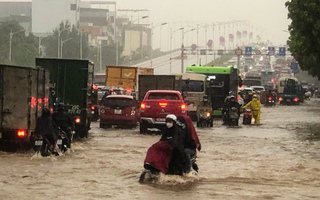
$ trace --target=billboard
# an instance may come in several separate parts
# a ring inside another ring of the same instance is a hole
[[[69,24],[76,25],[79,17],[78,8],[78,4],[79,0],[32,0],[32,32],[36,34],[39,33],[45,33],[52,32],[56,28],[57,28],[62,21],[69,21]]]

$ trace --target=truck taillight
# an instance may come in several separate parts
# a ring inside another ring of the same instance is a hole
[[[74,120],[76,124],[79,124],[81,120],[80,119],[79,117],[76,117]]]
[[[93,106],[91,106],[91,110],[94,110],[96,108]]]
[[[159,106],[162,107],[166,107],[167,106],[167,102],[159,102]]]
[[[17,131],[17,136],[21,139],[28,137],[27,136],[27,131],[23,129],[21,129]]]
[[[142,103],[141,103],[140,107],[141,109],[145,109],[146,108],[146,104],[144,102]]]
[[[186,104],[182,104],[181,106],[181,110],[186,110]]]
[[[268,100],[271,101],[273,99],[270,97],[268,97]]]
[[[283,101],[283,98],[281,97],[279,97],[279,101]]]
[[[298,102],[299,100],[299,98],[297,97],[293,99],[295,100],[293,101]]]

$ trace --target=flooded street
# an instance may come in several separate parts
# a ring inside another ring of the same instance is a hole
[[[159,182],[152,184],[139,184],[138,180],[143,168],[143,163],[148,147],[160,139],[160,135],[143,135],[139,134],[138,128],[134,130],[110,129],[105,130],[99,129],[99,123],[93,123],[90,137],[74,143],[74,152],[68,153],[62,156],[46,158],[32,157],[35,153],[31,151],[25,154],[0,152],[1,169],[0,174],[0,187],[1,199],[114,199],[224,199],[250,200],[269,199],[304,199],[320,199],[320,114],[320,100],[314,99],[297,106],[278,106],[271,108],[262,108],[262,126],[242,126],[238,128],[229,128],[222,126],[220,121],[214,121],[214,128],[202,128],[197,130],[202,144],[202,151],[198,153],[199,178],[183,178],[175,176],[164,176]]]

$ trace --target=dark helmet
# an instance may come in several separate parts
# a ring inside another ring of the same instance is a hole
[[[49,108],[44,108],[42,111],[42,116],[46,117],[50,117],[51,116],[51,112]]]
[[[208,96],[206,95],[203,96],[203,101],[206,102],[208,102]]]
[[[60,102],[57,107],[57,111],[64,111],[65,107],[64,103]]]
[[[233,100],[235,101],[235,96],[231,95],[233,96],[230,96],[230,101]]]

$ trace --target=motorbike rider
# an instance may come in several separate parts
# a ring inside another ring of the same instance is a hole
[[[36,120],[36,124],[35,133],[37,135],[41,135],[43,138],[48,140],[53,149],[57,151],[58,150],[57,141],[58,135],[57,137],[56,131],[58,127],[57,126],[53,120],[51,116],[51,112],[48,108],[44,108],[42,111],[42,115]]]
[[[236,100],[235,96],[231,95],[227,105],[228,112],[227,119],[228,123],[230,119],[229,114],[231,112],[229,112],[232,107],[233,107],[237,108],[237,112],[239,117],[238,118],[239,120],[241,110],[240,109],[241,106],[240,105]]]
[[[172,114],[168,114],[166,117],[166,126],[163,131],[160,141],[164,141],[170,144],[173,149],[172,153],[172,157],[169,165],[171,166],[170,168],[177,171],[177,173],[182,174],[183,170],[184,171],[188,161],[184,149],[184,136],[182,130],[177,124],[177,118],[176,116]]]
[[[202,100],[199,104],[197,108],[197,113],[202,109],[206,110],[206,111],[210,112],[211,115],[212,111],[212,107],[211,103],[210,103],[207,95],[204,95]]]
[[[53,113],[52,118],[55,123],[65,132],[68,139],[67,146],[67,148],[69,148],[71,147],[72,133],[73,129],[74,131],[74,126],[71,119],[69,115],[65,113],[65,107],[64,103],[59,103],[57,107],[57,112]]]
[[[244,106],[243,105],[243,109],[245,109],[249,107],[252,109],[253,118],[255,119],[255,123],[258,124],[260,124],[261,107],[261,105],[260,100],[259,100],[257,95],[255,93],[252,98],[252,101],[251,101]]]
[[[182,127],[184,135],[183,134],[183,139],[184,151],[188,159],[188,164],[183,172],[188,173],[196,171],[195,174],[198,170],[198,166],[195,163],[193,164],[191,159],[196,156],[196,152],[197,148],[200,152],[201,148],[201,144],[198,137],[194,126],[192,121],[190,117],[186,115],[181,115],[177,117],[178,123]]]

